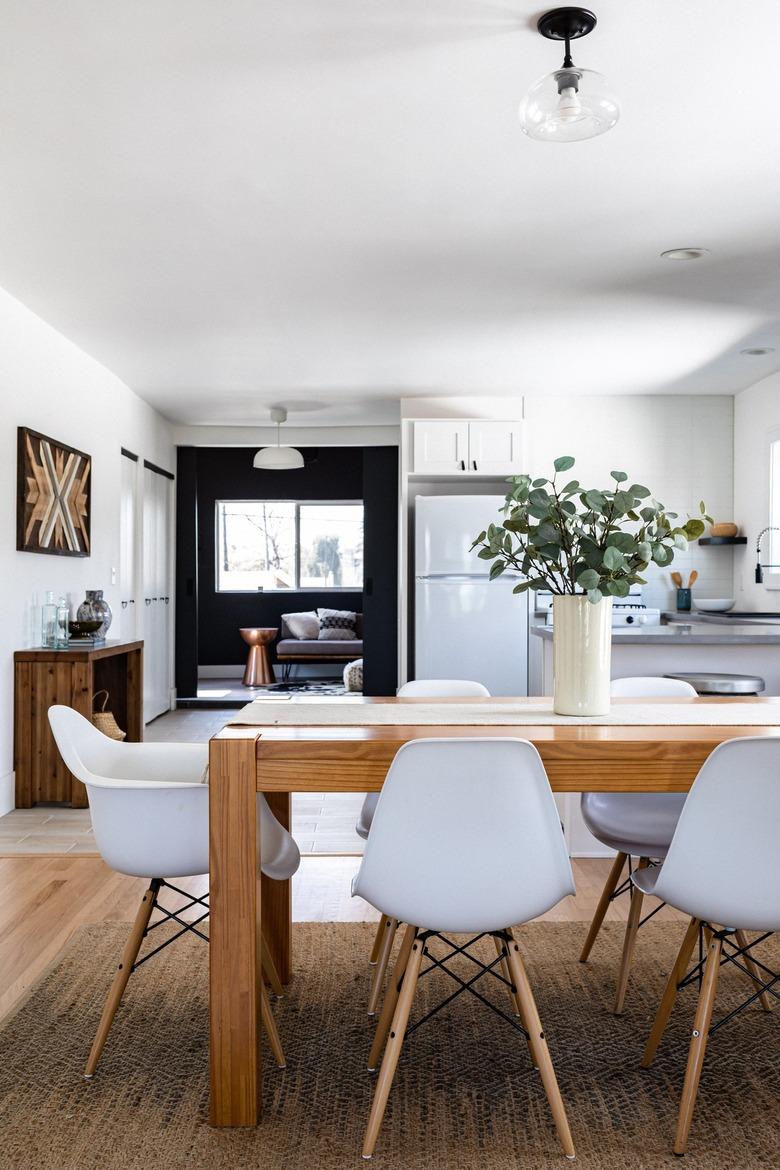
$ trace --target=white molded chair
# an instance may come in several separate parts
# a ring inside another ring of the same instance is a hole
[[[363,1158],[373,1154],[405,1034],[422,963],[430,939],[443,933],[492,934],[499,954],[491,965],[509,972],[507,984],[548,1097],[561,1145],[569,1158],[575,1153],[547,1044],[520,953],[510,927],[546,912],[574,890],[571,868],[550,786],[540,756],[530,743],[516,738],[419,739],[405,744],[396,754],[382,789],[360,869],[353,883],[353,893],[376,905],[386,917],[408,923],[378,1025],[368,1064],[373,1070],[387,1041],[364,1141]]]
[[[584,793],[580,801],[583,820],[594,838],[618,852],[602,892],[580,956],[581,963],[587,961],[609,905],[616,896],[630,891],[631,901],[617,983],[614,1011],[618,1015],[623,1011],[638,929],[641,923],[643,897],[640,889],[631,885],[632,857],[639,857],[638,865],[642,870],[653,861],[663,859],[671,841],[686,797],[684,793],[611,793]],[[686,681],[661,677],[629,677],[612,680],[611,691],[612,697],[695,697],[698,692]],[[629,879],[619,885],[625,865],[628,864]]]
[[[397,690],[397,697],[465,698],[490,697],[490,692],[482,683],[469,680],[435,679],[420,679],[406,682]],[[368,1014],[374,1016],[377,1008],[390,955],[398,926],[398,922],[384,916],[379,922],[369,962],[376,967],[369,995]],[[377,792],[366,794],[355,829],[364,840],[368,838],[379,796]]]
[[[89,1079],[94,1073],[118,1007],[145,937],[158,923],[148,926],[161,889],[168,887],[190,899],[189,905],[173,914],[161,907],[163,914],[181,924],[180,934],[190,931],[207,941],[197,925],[208,917],[208,900],[184,893],[165,879],[203,875],[209,871],[208,805],[210,792],[203,780],[209,752],[208,744],[172,743],[124,743],[109,739],[69,706],[54,705],[47,712],[53,735],[66,766],[87,787],[93,830],[98,848],[105,862],[120,873],[151,879],[138,911],[106,1001],[99,1027],[84,1072]],[[284,881],[297,870],[301,858],[296,843],[272,813],[263,795],[258,795],[257,810],[263,874]],[[277,1064],[284,1068],[284,1056],[264,985],[261,980],[262,1017]],[[265,942],[261,948],[263,969],[277,996],[283,994],[281,981]],[[194,923],[186,923],[179,915],[199,904],[205,911]]]
[[[766,737],[749,737],[727,741],[716,748],[702,766],[688,796],[662,867],[633,873],[632,881],[641,892],[656,895],[692,918],[667,985],[643,1058],[645,1068],[651,1064],[671,1013],[682,981],[694,980],[703,969],[674,1146],[675,1154],[685,1154],[709,1034],[721,965],[737,960],[753,985],[754,993],[743,1006],[759,998],[767,1009],[779,995],[773,988],[780,982],[780,976],[760,968],[749,951],[769,933],[780,931],[780,867],[777,860],[780,835],[780,740]],[[706,959],[686,978],[686,971],[701,928],[706,942]],[[761,931],[762,938],[750,942],[744,931]]]

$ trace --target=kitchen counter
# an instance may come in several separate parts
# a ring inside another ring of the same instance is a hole
[[[655,626],[626,626],[613,628],[612,635],[613,647],[617,645],[672,646],[735,646],[744,645],[767,646],[780,645],[780,624],[728,624],[697,620],[687,621],[676,614],[672,622]],[[530,627],[530,634],[552,643],[553,627],[539,625]]]

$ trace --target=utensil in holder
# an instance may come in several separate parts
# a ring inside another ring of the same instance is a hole
[[[692,592],[690,588],[678,588],[676,595],[676,606],[678,612],[690,612],[692,600]]]

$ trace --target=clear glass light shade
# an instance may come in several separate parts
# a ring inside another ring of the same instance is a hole
[[[528,92],[519,107],[519,119],[524,133],[537,140],[566,142],[582,140],[598,136],[613,127],[619,119],[620,109],[617,99],[610,91],[604,77],[597,72],[578,67],[560,69],[540,79]]]
[[[304,467],[304,460],[301,452],[295,448],[284,446],[262,448],[254,455],[253,464],[254,469],[281,470],[297,469]]]

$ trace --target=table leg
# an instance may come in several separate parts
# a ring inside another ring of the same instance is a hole
[[[288,984],[292,974],[292,912],[291,881],[281,881],[262,877],[262,927],[265,938],[283,984]],[[291,830],[291,794],[282,792],[266,793],[269,807],[286,830]]]
[[[260,940],[256,922],[261,911],[261,884],[258,878],[256,827],[256,740],[224,738],[210,741],[210,1091],[210,1119],[213,1126],[253,1126],[259,1122],[261,1069],[259,1036]]]

